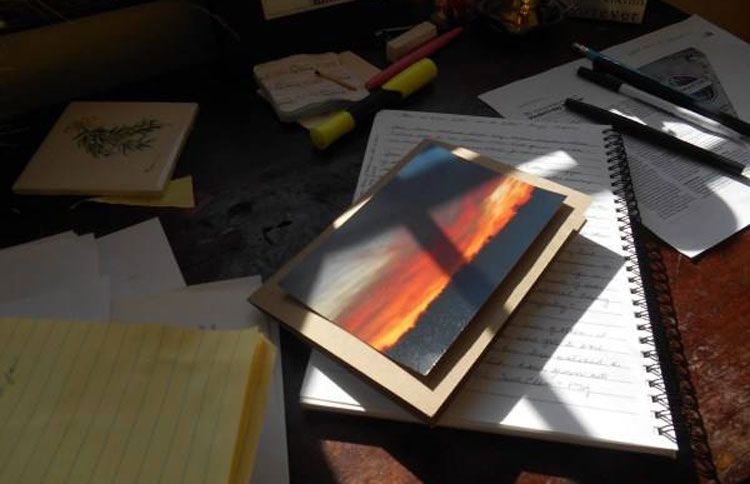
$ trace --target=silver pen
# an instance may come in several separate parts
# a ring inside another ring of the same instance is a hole
[[[741,134],[715,120],[709,118],[686,108],[677,105],[629,85],[614,76],[589,69],[585,67],[579,67],[577,72],[580,77],[610,90],[643,102],[660,110],[717,134],[747,146],[750,140]]]

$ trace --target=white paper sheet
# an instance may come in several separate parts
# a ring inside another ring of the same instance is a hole
[[[91,242],[93,236],[71,237],[64,235],[45,239],[0,251],[0,303],[31,297],[40,294],[55,291],[61,288],[76,286],[79,282],[94,279],[99,276],[99,257],[95,246]]]
[[[185,287],[185,282],[158,217],[146,221],[96,239],[99,250],[102,274],[110,276],[113,301],[124,298],[141,295],[146,295],[171,289]]]
[[[67,239],[72,240],[78,237],[76,233],[72,231],[67,231],[39,239],[37,239],[21,244],[5,248],[0,251],[0,253],[6,254],[11,252],[15,250],[27,248],[36,245],[44,244],[50,242],[61,241],[59,240]]]
[[[10,301],[0,302],[0,316],[48,319],[64,319],[82,321],[108,321],[110,316],[110,294],[109,281],[107,277],[96,277],[94,278],[77,280],[75,284],[66,289],[62,288],[57,290]]]
[[[260,276],[221,281],[161,292],[156,294],[117,300],[113,303],[112,320],[129,323],[159,323],[201,327],[215,329],[229,329],[258,326],[278,350],[273,372],[263,429],[261,434],[251,481],[256,484],[289,482],[281,352],[278,324],[247,302],[248,296],[261,285]]]
[[[604,126],[552,124],[452,115],[393,111],[383,111],[375,118],[355,197],[359,197],[423,138],[432,138],[462,146],[591,195],[594,200],[586,215],[588,220],[579,235],[574,234],[542,276],[440,420],[439,425],[507,433],[532,434],[539,437],[663,453],[674,452],[676,445],[656,433],[650,396],[654,390],[648,386],[637,326],[642,321],[636,318],[627,273],[604,146]],[[304,405],[412,421],[409,414],[350,373],[314,351],[301,392]]]
[[[626,136],[625,141],[639,207],[644,224],[660,237],[684,254],[694,257],[750,224],[750,184],[733,180],[714,169],[663,149]],[[627,64],[644,70],[651,75],[683,83],[687,92],[699,96],[715,107],[733,110],[744,119],[750,118],[750,46],[697,16],[685,21],[604,51]],[[575,72],[579,66],[591,64],[586,60],[579,60],[483,94],[479,97],[505,117],[558,122],[579,122],[584,119],[566,110],[562,105],[566,97],[574,97],[640,120],[653,127],[667,131],[687,141],[717,152],[746,164],[750,163],[750,153],[746,145],[719,137],[639,102],[592,84],[578,77]]]

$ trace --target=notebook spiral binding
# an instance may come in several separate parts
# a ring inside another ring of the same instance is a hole
[[[678,444],[679,448],[688,452],[697,472],[704,479],[717,481],[717,474],[698,407],[694,388],[691,383],[688,363],[683,351],[680,334],[671,300],[666,270],[656,244],[641,240],[640,229],[640,217],[636,201],[625,148],[621,135],[612,129],[604,131],[605,146],[616,202],[617,219],[620,224],[622,247],[626,254],[626,267],[636,310],[635,316],[642,321],[636,328],[641,332],[640,343],[648,348],[641,353],[647,362],[643,367],[651,377],[648,384],[656,391],[651,397],[654,407],[653,413],[658,433]],[[681,410],[672,413],[669,408]]]

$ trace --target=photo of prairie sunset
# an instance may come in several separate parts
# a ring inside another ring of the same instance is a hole
[[[279,284],[289,294],[315,312],[344,329],[405,367],[425,376],[430,372],[560,207],[564,196],[534,186],[462,159],[440,146],[429,145],[401,168],[398,174],[328,238],[293,268]]]

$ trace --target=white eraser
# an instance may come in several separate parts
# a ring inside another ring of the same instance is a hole
[[[386,46],[386,55],[388,60],[393,62],[403,57],[416,48],[437,36],[437,28],[432,22],[424,22],[417,25],[401,35],[389,41]]]

